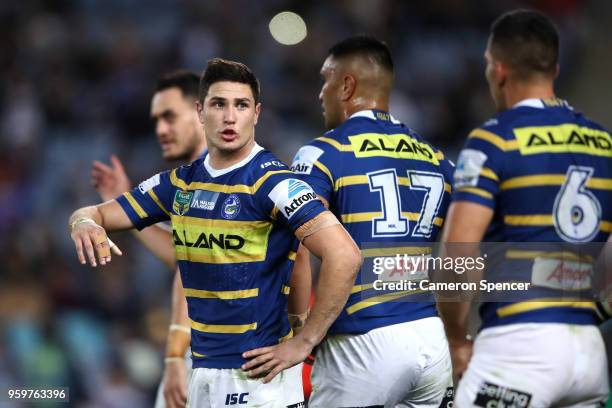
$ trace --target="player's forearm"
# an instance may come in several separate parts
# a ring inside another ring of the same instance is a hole
[[[445,330],[449,343],[465,341],[468,334],[468,318],[471,302],[439,302],[437,305],[440,316],[443,321]]]
[[[133,233],[153,255],[161,261],[173,271],[176,269],[176,260],[171,232],[158,225],[153,225],[140,231],[134,230]]]
[[[78,221],[88,219],[93,220],[96,224],[101,225],[102,223],[102,216],[97,206],[89,206],[83,207],[78,209],[73,212],[69,218],[68,222],[70,226],[74,225]]]
[[[190,344],[191,337],[190,328],[190,323],[188,315],[188,309],[180,274],[177,269],[174,281],[173,280],[172,297],[171,324],[169,329],[166,348],[166,357],[183,357]]]
[[[316,291],[316,302],[300,334],[304,341],[314,346],[322,340],[331,325],[343,309],[349,296],[362,261],[358,248],[354,244],[332,249],[323,255],[319,280]]]
[[[308,310],[312,285],[312,278],[310,264],[310,252],[301,244],[296,255],[290,283],[291,289],[288,301],[288,313],[291,315],[304,315]]]

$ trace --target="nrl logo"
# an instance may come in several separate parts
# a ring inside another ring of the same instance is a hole
[[[180,191],[176,191],[172,207],[174,212],[179,215],[184,215],[189,209],[190,204],[193,197],[194,192]]]

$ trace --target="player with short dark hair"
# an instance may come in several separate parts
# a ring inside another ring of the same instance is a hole
[[[439,407],[451,385],[451,365],[442,323],[437,315],[433,294],[419,291],[378,292],[372,283],[374,258],[412,252],[437,239],[450,199],[453,166],[442,153],[389,113],[389,101],[394,75],[391,54],[386,44],[372,37],[359,36],[345,39],[332,47],[321,69],[324,82],[320,94],[326,127],[331,130],[300,149],[294,159],[292,169],[323,198],[360,247],[365,258],[363,271],[355,280],[352,292],[340,315],[331,327],[327,338],[317,349],[312,375],[313,393],[309,402],[310,407],[358,407],[406,406]]]
[[[106,231],[145,227],[163,220],[171,220],[176,254],[188,304],[192,335],[193,374],[188,393],[187,407],[204,407],[245,404],[267,407],[280,406],[299,407],[303,401],[299,364],[323,337],[347,298],[361,259],[358,248],[332,214],[326,211],[308,184],[295,178],[292,172],[274,156],[256,144],[253,133],[262,106],[255,99],[251,84],[258,81],[248,67],[242,65],[239,70],[246,80],[221,73],[217,81],[211,81],[197,106],[199,119],[205,131],[209,152],[190,165],[155,175],[115,200],[75,211],[70,218],[71,232],[80,262],[104,265],[111,260]],[[299,334],[293,338],[287,317],[287,300],[289,277],[299,240],[322,260],[321,285],[317,292],[319,301]],[[271,362],[253,368],[246,374],[240,369],[252,355],[247,350],[266,347],[273,356]],[[233,74],[236,63],[214,60],[209,64]],[[247,375],[265,377],[257,380],[249,379]]]
[[[504,252],[504,259],[486,272],[487,280],[510,276],[513,281],[530,282],[535,289],[526,294],[515,293],[503,302],[484,302],[480,309],[482,325],[473,347],[467,336],[468,304],[443,302],[438,304],[449,341],[455,377],[460,379],[454,400],[459,407],[482,406],[568,406],[595,407],[604,405],[608,394],[608,376],[604,344],[597,326],[596,307],[590,299],[579,296],[575,288],[588,288],[589,282],[576,275],[570,279],[549,279],[557,268],[572,270],[579,256],[581,246],[574,245],[568,256],[568,245],[606,241],[612,229],[612,149],[612,139],[605,129],[576,111],[565,101],[555,97],[554,80],[557,74],[558,37],[555,27],[547,17],[537,11],[517,10],[502,15],[493,24],[485,53],[486,77],[498,114],[471,132],[459,157],[455,174],[455,191],[443,233],[443,243],[498,241],[520,244]],[[546,250],[537,250],[540,246],[528,245],[546,242]]]

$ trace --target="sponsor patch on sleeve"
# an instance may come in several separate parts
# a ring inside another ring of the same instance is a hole
[[[455,188],[467,187],[470,186],[472,187],[478,185],[479,176],[482,170],[484,164],[487,159],[487,155],[481,151],[473,149],[465,149],[461,151],[458,159],[454,176],[454,180]]]
[[[310,174],[312,170],[314,164],[323,153],[323,150],[314,146],[302,146],[297,153],[294,158],[291,168],[292,171],[298,174]]]
[[[277,184],[268,195],[268,196],[273,202],[276,208],[284,215],[286,219],[290,219],[299,209],[311,201],[318,198],[312,188],[306,183],[300,180],[289,178],[291,179],[286,179]]]
[[[141,194],[145,194],[148,190],[152,189],[160,184],[160,175],[159,173],[142,182],[138,185],[138,188],[141,193]]]

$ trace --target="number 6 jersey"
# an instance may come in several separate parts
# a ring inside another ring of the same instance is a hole
[[[327,200],[330,209],[338,218],[362,250],[364,263],[345,308],[330,329],[330,333],[364,333],[376,328],[437,315],[432,293],[415,290],[398,291],[389,293],[377,291],[367,279],[372,273],[374,259],[382,256],[393,257],[397,254],[419,254],[430,249],[430,245],[418,245],[435,241],[441,229],[450,199],[453,165],[444,155],[407,127],[396,120],[387,112],[376,110],[356,112],[347,121],[301,148],[294,158],[292,170],[311,185],[317,194]]]

